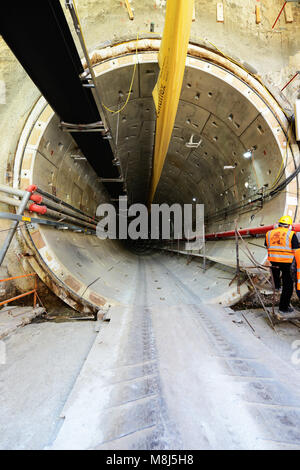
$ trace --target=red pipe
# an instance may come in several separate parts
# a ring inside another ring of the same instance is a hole
[[[37,194],[33,194],[30,196],[30,200],[31,200],[36,203],[40,204],[42,202],[43,198],[41,195]]]
[[[27,193],[28,192],[32,192],[31,193],[36,191],[37,190],[37,186],[35,185],[30,185],[30,186],[26,188]]]
[[[241,236],[245,236],[250,235],[254,236],[257,235],[262,235],[275,228],[277,226],[273,225],[268,225],[270,226],[264,226],[260,227],[250,228],[238,230]],[[235,230],[230,230],[232,231],[223,232],[219,232],[208,234],[205,237],[206,240],[214,240],[223,238],[227,238],[234,237],[235,235]],[[296,232],[300,232],[300,224],[293,224],[293,230]]]
[[[45,206],[40,206],[34,203],[29,206],[29,211],[38,213],[44,215],[47,211],[47,207]]]
[[[288,85],[298,76],[299,72],[298,70],[297,72],[293,77],[281,90],[281,92],[284,91],[285,87],[286,89]]]

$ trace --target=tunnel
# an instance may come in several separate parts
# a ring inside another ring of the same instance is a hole
[[[296,218],[297,179],[290,183],[285,189],[269,200],[261,197],[272,189],[280,171],[282,161],[286,162],[280,178],[296,170],[297,146],[289,139],[286,119],[278,104],[261,84],[242,68],[217,54],[195,45],[190,45],[183,85],[175,124],[165,164],[154,202],[158,204],[178,202],[182,205],[195,202],[205,205],[206,233],[220,232],[233,229],[238,216],[239,228],[256,227],[272,224],[279,214],[287,213]],[[119,142],[114,156],[119,158],[125,180],[123,184],[129,203],[146,203],[150,180],[155,129],[155,112],[152,93],[158,74],[157,54],[160,41],[155,39],[142,39],[136,52],[136,41],[92,52],[92,59],[99,91],[106,106],[106,115],[114,140]],[[99,240],[96,236],[59,231],[49,227],[36,225],[21,231],[34,255],[28,262],[50,288],[69,304],[87,311],[124,302],[132,291],[137,273],[138,258],[120,242],[112,240]],[[23,189],[32,184],[92,216],[101,202],[110,202],[107,190],[70,135],[61,129],[59,119],[44,99],[40,98],[30,114],[19,140],[13,173],[14,185]],[[205,254],[210,262],[208,270],[203,274],[199,258],[188,267],[180,257],[175,258],[163,251],[152,253],[153,261],[162,260],[167,264],[178,265],[178,276],[189,284],[194,272],[198,272],[193,287],[204,293],[208,301],[218,301],[224,305],[233,305],[248,291],[244,285],[241,294],[237,294],[235,284],[231,285],[218,276],[222,270],[234,272],[235,260],[235,240],[207,241]],[[136,60],[137,66],[130,98],[126,107],[118,114],[113,113],[128,90]],[[258,239],[252,253],[260,263],[267,258],[262,239]],[[243,156],[250,149],[254,149],[254,159],[248,159]],[[205,291],[212,279],[216,289]],[[249,259],[241,252],[242,261],[246,266]],[[190,141],[199,145],[193,148],[188,145]],[[193,264],[200,266],[194,271]]]
[[[105,450],[116,460],[115,450],[154,451],[235,449],[294,450],[300,448],[299,342],[300,310],[296,293],[292,299],[297,317],[284,321],[277,316],[280,294],[272,283],[264,234],[276,227],[281,216],[291,216],[294,229],[300,231],[298,203],[300,159],[293,102],[299,99],[300,38],[298,31],[300,4],[278,2],[175,0],[177,4],[193,6],[182,87],[170,142],[153,201],[156,205],[204,205],[204,243],[196,250],[189,249],[189,234],[157,240],[104,239],[97,236],[98,210],[102,204],[112,204],[121,219],[120,197],[127,197],[128,205],[143,204],[149,208],[149,195],[154,172],[158,114],[152,94],[163,66],[160,61],[167,4],[174,0],[78,1],[74,23],[74,0],[45,1],[39,8],[31,1],[20,5],[17,16],[13,5],[7,4],[0,19],[0,216],[1,220],[0,243],[4,243],[14,221],[19,223],[0,269],[0,449]],[[32,196],[23,213],[17,213],[27,192]]]

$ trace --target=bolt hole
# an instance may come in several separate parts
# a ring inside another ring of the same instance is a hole
[[[261,125],[258,125],[257,129],[260,135],[263,135],[264,133],[264,131]]]

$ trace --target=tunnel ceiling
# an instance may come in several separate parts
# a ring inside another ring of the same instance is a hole
[[[180,203],[191,203],[193,198],[206,205],[206,211],[212,212],[229,206],[236,202],[247,199],[259,188],[266,184],[272,185],[281,162],[281,153],[273,134],[260,112],[244,94],[229,82],[237,79],[219,67],[220,77],[216,77],[204,70],[187,67],[185,73],[176,120],[161,179],[156,193],[155,202]],[[152,97],[152,91],[156,82],[159,70],[157,62],[138,63],[131,95],[127,107],[117,115],[107,111],[107,119],[110,124],[114,138],[118,140],[117,153],[125,176],[128,196],[131,202],[145,202],[148,195],[153,152],[155,127],[155,110]],[[121,62],[120,67],[102,74],[97,79],[97,84],[105,105],[113,111],[119,109],[126,98],[133,73],[133,65],[124,66]],[[255,146],[254,165],[243,157],[244,151]],[[201,142],[198,148],[191,148],[187,146],[192,137],[193,142]],[[235,170],[224,170],[224,166],[236,166]]]

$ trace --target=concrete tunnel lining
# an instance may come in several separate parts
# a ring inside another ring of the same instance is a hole
[[[253,146],[257,147],[255,161],[261,185],[272,182],[286,153],[287,120],[275,101],[253,77],[225,58],[199,47],[191,46],[175,126],[162,177],[155,202],[173,202],[190,203],[193,196],[207,207],[229,206],[235,201],[244,197],[246,180],[253,181],[253,170],[247,161],[242,158],[242,152]],[[101,241],[92,236],[58,231],[40,226],[22,230],[25,239],[34,256],[28,258],[30,264],[50,288],[70,305],[87,311],[129,301],[129,292],[134,289],[134,281],[137,274],[137,257],[115,241]],[[157,60],[158,40],[143,40],[139,45],[139,54],[135,56],[135,42],[93,52],[94,68],[103,103],[116,110],[120,91],[127,93],[125,87],[130,82],[134,61],[138,61],[137,74],[127,108],[121,113],[118,155],[127,173],[127,187],[130,202],[144,202],[150,177],[155,124],[155,113],[151,93],[158,71]],[[44,100],[40,98],[25,127],[19,142],[14,171],[14,186],[24,188],[31,182],[93,215],[98,204],[108,200],[108,194],[87,162],[75,162],[71,155],[78,150],[72,138],[58,129],[58,118]],[[206,292],[206,300],[212,302],[217,300],[227,306],[239,300],[234,284],[230,289],[226,281],[216,280],[223,268],[217,264],[212,264],[204,277],[196,263],[186,267],[185,259],[164,256],[164,262],[172,266],[186,282],[193,282],[193,288],[203,291],[206,286],[216,282],[214,293]],[[296,214],[298,191],[297,180],[293,180],[284,192],[257,210],[240,215],[239,227],[247,227],[271,224],[282,213]],[[207,243],[207,255],[212,261],[234,267],[235,247],[231,240]],[[298,149],[291,140],[287,153],[286,176],[294,170],[299,159]],[[226,230],[234,226],[234,214],[221,221],[214,221],[207,226],[208,231]],[[238,162],[239,177],[236,188],[225,190],[232,185],[232,173],[224,173],[223,166]],[[184,146],[193,132],[195,141],[203,140],[201,151],[190,151]],[[256,240],[257,246],[250,248],[257,260],[263,262],[265,258],[262,240]],[[116,115],[107,113],[114,138],[116,133]],[[241,263],[249,263],[245,255],[241,253]],[[268,158],[264,152],[266,148],[271,151]],[[248,120],[242,115],[247,111]]]

